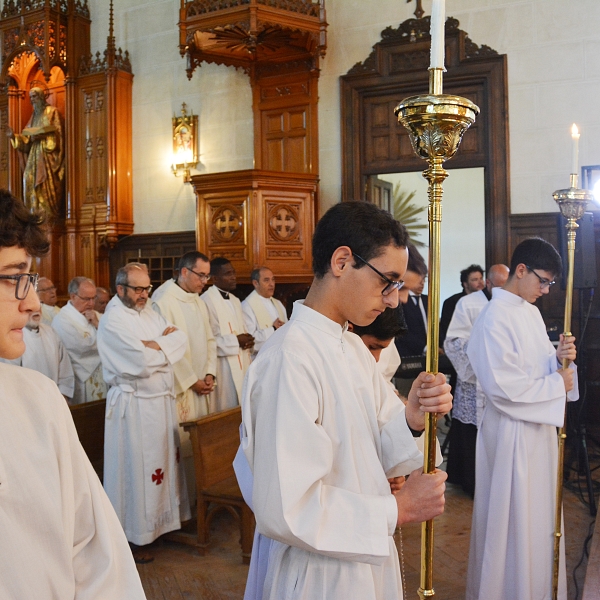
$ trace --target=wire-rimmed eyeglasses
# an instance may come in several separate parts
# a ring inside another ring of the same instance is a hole
[[[210,280],[210,274],[208,275],[201,273],[199,273],[190,268],[185,267],[189,270],[189,271],[196,275],[201,281],[206,282]]]
[[[540,284],[540,287],[543,291],[543,289],[552,287],[556,282],[555,280],[550,280],[542,277],[538,274],[537,274],[535,270],[527,265],[525,265],[527,270],[534,274],[538,279]]]
[[[369,267],[387,283],[387,284],[383,289],[381,293],[385,296],[389,295],[395,290],[400,290],[404,285],[404,280],[393,281],[383,274],[367,261],[357,254],[353,252],[353,256]]]
[[[33,285],[36,292],[39,278],[39,273],[21,273],[23,274],[7,275],[0,275],[0,279],[14,281],[15,293],[16,300],[24,300],[27,296],[31,285]]]

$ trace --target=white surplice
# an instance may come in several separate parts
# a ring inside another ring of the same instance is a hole
[[[449,325],[444,343],[444,350],[455,369],[457,373],[457,381],[453,405],[452,419],[456,418],[463,423],[478,426],[481,419],[485,402],[485,395],[477,384],[477,380],[467,356],[467,349],[469,340],[474,323],[483,309],[488,303],[488,298],[482,290],[463,296],[458,302]]]
[[[239,405],[244,377],[250,363],[250,351],[241,349],[236,335],[247,333],[244,323],[240,300],[230,293],[227,300],[223,298],[218,288],[214,285],[200,296],[207,306],[212,331],[216,341],[217,349],[217,385],[216,392],[211,399],[211,412],[229,409]]]
[[[183,357],[173,365],[174,373],[177,414],[180,423],[196,419],[207,414],[209,410],[209,395],[200,395],[192,390],[191,386],[208,375],[216,376],[217,370],[216,342],[210,324],[207,307],[197,293],[186,292],[173,280],[168,280],[153,293],[152,306],[167,320],[187,334],[187,345]],[[190,504],[194,503],[196,497],[193,455],[189,433],[180,427],[181,454],[186,474]]]
[[[242,407],[242,447],[254,477],[252,500],[259,532],[272,539],[263,598],[272,600],[290,597],[309,600],[320,598],[334,599],[389,600],[401,598],[402,594],[398,556],[392,536],[397,523],[397,505],[386,478],[406,474],[422,465],[422,456],[407,425],[403,404],[382,378],[371,355],[359,337],[317,312],[296,301],[290,322],[269,339],[249,369],[244,388]]]
[[[476,483],[467,586],[467,600],[547,600],[551,598],[557,464],[557,428],[563,424],[565,408],[565,392],[563,380],[557,372],[560,366],[538,309],[513,293],[495,287],[492,299],[483,309],[472,330],[467,353],[474,372],[486,396],[486,404],[478,433],[476,453]],[[564,541],[562,537],[559,585],[559,598],[566,599]],[[577,400],[578,390],[569,393],[569,400]]]
[[[396,394],[396,388],[392,381],[401,363],[401,358],[397,348],[393,340],[387,347],[382,349],[379,360],[377,363],[377,367],[384,379]]]
[[[98,346],[102,360],[105,381],[110,385],[106,407],[104,461],[104,486],[130,542],[139,545],[149,544],[160,535],[180,528],[181,521],[191,518],[183,470],[180,461],[178,422],[176,413],[172,364],[180,360],[185,351],[187,340],[185,333],[179,330],[164,336],[163,331],[171,324],[148,305],[140,312],[126,307],[115,295],[108,304],[100,323],[98,334]],[[161,347],[159,351],[144,346],[142,340],[155,342]]]
[[[273,324],[275,320],[279,319],[285,323],[288,321],[285,308],[281,302],[274,297],[268,298],[263,297],[255,290],[241,303],[246,330],[255,337],[255,344],[252,353],[254,357],[265,342],[275,331]]]
[[[56,331],[67,350],[72,364],[75,376],[75,386],[72,401],[73,405],[106,398],[106,386],[102,377],[102,368],[97,346],[97,329],[88,322],[85,316],[76,309],[69,301],[52,320],[52,327]]]
[[[23,338],[26,348],[24,354],[17,360],[20,366],[40,372],[55,382],[63,395],[71,400],[74,390],[74,374],[70,359],[66,350],[57,333],[48,325],[40,322],[39,329],[23,328]]]
[[[144,600],[145,596],[128,544],[112,507],[79,441],[67,404],[54,383],[40,373],[15,366],[0,364],[0,378],[2,389],[0,396],[0,558],[0,597],[4,600],[96,600],[113,599]]]
[[[41,307],[42,323],[47,325],[51,325],[54,318],[60,311],[60,307],[56,306],[50,306],[40,302]]]

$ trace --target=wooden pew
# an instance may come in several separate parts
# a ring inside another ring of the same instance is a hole
[[[105,408],[106,400],[100,400],[92,402],[70,406],[71,412],[78,435],[82,445],[91,463],[101,480],[103,476],[104,442],[105,414]]]
[[[226,509],[236,517],[240,525],[242,556],[243,563],[249,565],[255,525],[253,513],[244,501],[234,473],[232,464],[239,446],[239,427],[241,423],[241,408],[237,407],[232,409],[214,413],[193,421],[181,423],[182,427],[189,432],[193,449],[197,496],[197,538],[194,543],[200,553],[204,554],[209,545],[210,523],[216,511]],[[180,536],[177,541],[186,541]]]

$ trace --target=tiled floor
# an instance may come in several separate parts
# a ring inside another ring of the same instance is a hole
[[[223,512],[216,516],[213,522],[213,534],[211,547],[205,556],[199,556],[193,548],[159,540],[153,547],[155,562],[138,567],[149,600],[177,599],[208,600],[242,599],[248,567],[242,564],[239,543],[239,530],[230,514]],[[435,520],[434,584],[435,596],[441,600],[464,600],[471,519],[472,501],[460,489],[448,484],[445,514]],[[565,487],[565,530],[569,600],[581,599],[587,562],[585,558],[577,573],[579,593],[576,597],[572,573],[583,554],[583,546],[593,520],[579,497],[576,486]],[[405,598],[417,598],[420,564],[420,525],[404,526],[402,534],[406,585]]]

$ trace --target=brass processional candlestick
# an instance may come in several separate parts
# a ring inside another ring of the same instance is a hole
[[[428,161],[429,167],[422,174],[428,180],[429,262],[427,338],[426,371],[434,375],[438,373],[439,342],[440,278],[441,233],[443,182],[449,173],[442,167],[443,162],[454,156],[464,133],[475,120],[480,109],[468,99],[452,95],[443,95],[443,68],[429,68],[429,95],[410,97],[402,101],[394,110],[399,122],[407,128],[414,151],[419,157]],[[433,519],[422,524],[420,586],[418,593],[421,599],[434,597],[435,593],[433,587]],[[424,454],[424,473],[432,473],[435,469],[437,415],[426,412]]]
[[[567,220],[566,226],[567,232],[567,256],[568,262],[565,306],[564,317],[564,337],[571,336],[572,306],[574,275],[574,263],[576,236],[576,231],[579,226],[577,222],[584,214],[588,202],[593,199],[593,195],[590,191],[577,188],[579,176],[573,172],[570,176],[570,188],[558,190],[553,193],[553,198],[557,203],[561,213]],[[564,455],[566,436],[566,401],[565,404],[565,416],[563,424],[558,433],[558,457],[554,538],[552,596],[554,600],[558,599],[558,588],[560,553],[560,540],[562,536],[562,520]],[[562,368],[567,369],[571,362],[565,358],[562,362]]]

